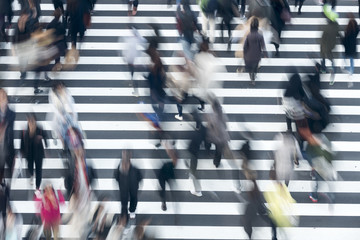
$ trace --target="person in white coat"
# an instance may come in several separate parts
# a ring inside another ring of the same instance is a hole
[[[294,163],[298,166],[298,159],[302,159],[302,156],[299,145],[297,141],[293,135],[289,131],[284,133],[280,133],[276,135],[274,139],[277,143],[277,146],[274,152],[274,167],[276,175],[276,179],[279,181],[285,181],[286,186],[288,186],[290,180],[293,174],[294,168]]]

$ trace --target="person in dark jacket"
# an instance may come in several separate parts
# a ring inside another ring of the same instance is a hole
[[[197,18],[191,9],[189,0],[181,0],[181,4],[177,7],[176,16],[177,24],[177,28],[179,32],[179,34],[183,41],[183,48],[186,58],[191,59],[192,59],[193,55],[191,51],[191,44],[195,42],[194,35],[194,31],[196,31],[200,32],[200,28],[197,21]]]
[[[13,16],[12,4],[13,0],[0,0],[0,42],[3,40],[7,42],[9,41],[9,39],[5,32],[6,25],[5,21],[5,17],[7,17],[8,27],[12,26],[11,25],[11,21]]]
[[[265,47],[264,37],[258,32],[259,22],[257,18],[254,18],[251,24],[250,32],[247,37],[244,44],[243,50],[244,54],[245,66],[246,70],[248,71],[253,85],[255,85],[255,78],[257,73],[258,67],[259,61],[260,63],[262,53],[266,51],[266,45]]]
[[[232,37],[231,30],[231,23],[232,19],[238,15],[238,11],[236,12],[235,13],[236,6],[236,2],[233,0],[219,0],[218,9],[218,13],[221,17],[222,18],[220,26],[221,32],[221,39],[223,43],[224,41],[223,32],[225,27],[227,28],[228,32],[228,38],[229,36],[228,43],[228,50],[230,50],[231,42],[231,35]]]
[[[22,132],[21,141],[21,154],[27,159],[28,165],[28,170],[30,177],[31,184],[33,184],[32,180],[34,173],[34,164],[35,162],[36,180],[36,190],[39,190],[40,188],[42,177],[42,167],[43,159],[45,155],[44,148],[42,140],[44,140],[46,147],[47,145],[47,138],[45,133],[40,126],[37,125],[36,118],[34,114],[27,115],[27,120],[28,124],[27,129]]]
[[[348,69],[350,75],[354,74],[354,58],[356,58],[357,54],[357,48],[356,50],[357,44],[357,37],[359,32],[359,28],[357,22],[354,18],[351,18],[345,30],[345,35],[342,39],[342,42],[345,48],[344,58],[350,60],[350,66]]]
[[[10,190],[9,186],[4,183],[6,182],[1,181],[0,184],[0,212],[2,216],[4,231],[6,227],[6,217],[8,206],[9,208],[10,200],[9,196],[10,194]]]
[[[176,149],[172,147],[170,141],[166,141],[165,143],[164,141],[164,146],[168,155],[171,159],[171,161],[168,161],[163,164],[158,173],[157,178],[158,178],[161,189],[160,191],[160,195],[162,203],[161,208],[164,212],[165,211],[167,210],[166,201],[166,181],[169,185],[171,190],[173,185],[173,181],[175,178],[175,174],[174,169],[176,165],[178,157],[177,158],[177,153]]]
[[[337,0],[323,0],[323,4],[328,4],[329,1],[329,5],[330,3],[333,10],[334,10],[337,4]]]
[[[82,41],[86,30],[86,27],[84,21],[84,16],[85,14],[89,14],[88,4],[87,4],[86,0],[68,0],[67,2],[66,19],[69,19],[70,24],[69,27],[69,34],[71,38],[71,47],[76,50],[77,36],[79,33],[79,38],[80,42]]]
[[[332,21],[329,19],[327,19],[328,24],[324,27],[323,32],[320,43],[320,52],[322,60],[321,65],[322,63],[322,71],[326,73],[326,67],[325,60],[328,59],[332,62],[332,70],[331,74],[330,85],[333,85],[334,81],[334,75],[336,71],[335,64],[333,57],[333,49],[335,48],[336,44],[336,40],[339,35],[339,25],[336,21],[336,20]]]
[[[122,159],[118,167],[115,171],[114,176],[119,185],[120,190],[121,210],[121,216],[123,217],[125,216],[128,220],[128,202],[130,197],[130,205],[129,209],[130,213],[130,218],[133,219],[135,218],[135,211],[137,206],[138,200],[138,194],[139,184],[143,177],[141,171],[132,165],[130,161],[131,155],[130,150],[122,150]]]
[[[14,123],[16,115],[13,111],[9,109],[8,103],[8,99],[7,94],[4,89],[0,89],[0,181],[1,183],[4,177],[5,168],[5,164],[9,165],[7,169],[10,177],[11,178],[13,172],[14,164],[15,153],[14,144]]]
[[[65,55],[67,48],[66,38],[65,37],[66,31],[63,24],[60,22],[60,18],[62,14],[61,10],[60,8],[56,8],[54,12],[54,18],[47,26],[47,30],[52,29],[55,31],[54,34],[55,40],[53,44],[57,47],[58,51],[58,53],[55,57],[55,65],[53,69],[57,71],[61,70],[62,67],[60,61],[60,57]]]

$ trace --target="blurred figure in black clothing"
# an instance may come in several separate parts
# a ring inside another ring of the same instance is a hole
[[[89,8],[87,3],[86,0],[68,0],[67,3],[66,19],[69,18],[70,25],[69,28],[69,34],[71,38],[71,48],[76,50],[77,36],[79,33],[79,38],[80,42],[82,42],[86,29],[86,27],[84,21],[84,15],[87,14],[89,15]]]
[[[11,179],[14,167],[15,160],[14,137],[14,122],[16,117],[15,112],[9,109],[8,102],[8,96],[4,89],[0,89],[0,183],[2,183],[4,177],[5,169],[5,164],[7,164],[8,177]]]
[[[220,0],[219,4],[218,5],[218,13],[221,17],[222,18],[220,26],[221,30],[221,38],[222,42],[224,42],[223,31],[224,31],[224,27],[226,27],[228,31],[228,50],[230,50],[231,42],[231,36],[232,38],[231,31],[231,22],[234,17],[238,17],[239,13],[236,6],[236,2],[233,0]]]
[[[128,202],[130,197],[130,205],[129,209],[130,213],[130,218],[133,219],[135,218],[135,211],[137,206],[138,200],[138,194],[139,184],[142,179],[142,175],[139,169],[133,166],[130,161],[131,156],[131,152],[128,150],[122,150],[122,158],[120,163],[118,167],[115,171],[114,176],[119,185],[120,190],[121,208],[121,217],[125,216],[128,220]]]
[[[164,211],[168,210],[167,209],[166,202],[166,182],[169,184],[171,191],[173,186],[173,181],[175,180],[175,176],[174,169],[177,163],[177,154],[176,149],[174,149],[169,140],[163,143],[165,144],[164,145],[167,153],[171,160],[164,163],[160,169],[157,176],[158,178],[161,189],[160,191],[160,195],[162,203],[161,208]],[[173,198],[173,202],[175,202]]]
[[[61,56],[65,56],[67,48],[67,45],[65,37],[66,31],[63,24],[60,22],[60,18],[62,14],[62,12],[60,8],[56,8],[54,12],[54,18],[47,26],[47,30],[53,29],[55,32],[53,33],[55,38],[53,45],[57,47],[58,52],[56,56],[55,57],[55,65],[52,70],[59,71],[63,68],[60,62],[60,58]]]
[[[5,17],[7,17],[7,25],[8,29],[11,25],[11,21],[13,16],[12,4],[13,0],[0,0],[0,42],[3,41],[4,41],[8,42],[9,40],[8,36],[6,35],[5,30],[6,26]]]
[[[298,10],[298,14],[301,14],[301,9],[305,0],[295,0],[295,9],[298,5],[299,6]]]
[[[45,133],[41,127],[37,125],[36,119],[34,114],[29,114],[27,118],[28,125],[26,130],[23,130],[21,138],[21,152],[22,156],[26,158],[28,163],[28,171],[30,175],[30,184],[33,185],[34,165],[35,163],[36,179],[36,190],[40,189],[42,178],[42,165],[45,154],[44,148],[42,140],[44,140],[46,148],[47,146],[47,138]]]

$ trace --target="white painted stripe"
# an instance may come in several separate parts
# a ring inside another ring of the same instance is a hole
[[[126,48],[126,44],[121,42],[108,42],[105,44],[101,42],[85,42],[81,44],[81,50],[115,50],[113,51],[123,50]],[[279,50],[282,52],[320,52],[320,44],[281,44]],[[183,49],[181,43],[160,43],[158,49],[161,51],[179,51]],[[227,43],[215,43],[210,46],[213,51],[227,51]],[[344,52],[344,48],[342,44],[337,44],[333,50],[333,52]],[[238,50],[242,49],[242,44],[233,43],[231,46],[233,50]],[[10,50],[12,47],[12,43],[4,43],[4,49]],[[266,46],[268,50],[273,50],[274,46],[268,43]],[[136,49],[142,50],[145,48],[140,46]],[[360,45],[357,46],[358,52],[360,49]],[[295,59],[301,59],[300,57]],[[281,59],[280,57],[276,59]]]
[[[243,227],[242,226],[236,227],[206,226],[182,226],[164,225],[166,226],[158,225],[150,225],[146,227],[147,233],[152,236],[156,236],[156,239],[165,239],[169,240],[174,239],[206,239],[210,240],[215,239],[227,239],[231,240],[248,239]],[[344,238],[351,240],[356,240],[358,235],[360,234],[360,228],[311,228],[295,227],[293,228],[282,228],[277,235],[279,235],[278,239],[284,239],[279,236],[283,235],[282,231],[286,232],[286,239],[293,240],[303,240],[304,234],[307,235],[306,239],[311,240],[316,240],[321,239],[326,236],[326,239],[331,240],[338,240]],[[253,227],[253,238],[260,240],[268,240],[271,235],[271,231],[270,227]],[[73,230],[70,225],[61,225],[59,235],[60,238],[74,238]],[[25,237],[26,231],[29,229],[30,225],[23,225],[22,232],[22,236]]]
[[[267,89],[255,88],[257,89],[249,88],[229,88],[225,89],[217,88],[212,88],[212,91],[219,97],[237,97],[246,98],[271,97],[278,98],[283,96],[284,90],[282,89]],[[109,87],[111,88],[103,87],[99,87],[95,88],[91,87],[68,87],[67,89],[69,90],[72,96],[125,96],[131,96],[134,88],[123,88]],[[360,98],[360,90],[354,89],[323,89],[321,91],[325,98],[338,98],[345,99],[349,98],[353,99],[356,98]],[[29,87],[5,87],[4,89],[7,91],[8,95],[12,96],[33,95],[33,88]],[[138,88],[139,96],[150,96],[149,88]],[[306,79],[305,75],[303,79]]]
[[[335,182],[328,182],[328,185],[319,183],[319,192],[323,192],[328,193],[328,192],[339,193],[360,193],[360,181],[337,181]],[[199,179],[203,191],[230,192],[234,191],[234,180],[229,180],[213,179],[215,180]],[[309,180],[291,180],[289,186],[289,192],[296,192],[309,193],[313,191],[313,186],[314,182]],[[108,179],[98,179],[94,180],[94,185],[93,190],[112,191],[119,189],[116,179],[110,178]],[[20,178],[13,181],[11,186],[12,190],[30,190],[35,188],[31,186],[28,179]],[[144,179],[139,190],[146,191],[157,191],[160,189],[159,184],[157,179]],[[193,186],[189,179],[177,179],[173,191],[189,191]],[[43,182],[51,182],[55,189],[65,190],[63,178],[43,178]],[[273,185],[270,180],[257,180],[260,191],[272,191]],[[245,180],[241,180],[242,190],[247,191],[251,190],[251,181]]]
[[[75,110],[79,113],[135,113],[154,112],[150,104],[75,104]],[[234,105],[230,105],[224,104],[223,107],[225,113],[230,114],[284,114],[284,112],[281,105]],[[48,104],[27,104],[19,103],[17,104],[9,104],[12,109],[17,112],[27,113],[28,112],[50,112],[52,107]],[[360,115],[360,106],[350,106],[342,105],[340,106],[332,106],[331,114],[340,115]],[[178,113],[175,104],[170,105],[166,104],[165,107],[165,113]]]
[[[159,202],[149,202],[139,201],[137,206],[136,213],[139,214],[150,214],[148,215],[158,214],[171,215],[169,214],[190,215],[222,215],[227,216],[236,215],[244,215],[247,204],[245,203],[231,202],[181,202],[175,203],[177,209],[175,209],[173,202],[168,202],[168,210],[165,212],[161,210]],[[293,205],[296,210],[293,215],[300,216],[360,216],[360,204],[300,204],[298,203]],[[37,210],[33,201],[10,201],[18,213],[36,213]],[[119,202],[109,201],[104,204],[109,213],[113,214],[120,213],[120,206]],[[67,202],[66,205],[61,208],[61,213],[69,213],[68,204]],[[93,200],[91,203],[91,209],[95,208],[99,202]],[[328,210],[330,206],[332,210]]]
[[[147,170],[151,170],[160,169],[163,163],[170,160],[169,159],[147,158],[132,158],[131,160],[132,164],[140,169]],[[96,158],[89,158],[85,161],[95,169],[100,170],[113,170],[117,168],[120,160],[120,158],[112,158],[108,159]],[[348,160],[333,160],[332,163],[336,171],[349,172],[360,172],[360,162],[355,160],[354,161]],[[274,161],[269,159],[257,159],[250,162],[250,168],[254,170],[261,171],[266,171],[270,170],[272,166]],[[63,162],[64,159],[56,158],[45,158],[43,162],[43,169],[51,170],[60,169],[64,169]],[[198,159],[198,163],[197,170],[215,170],[214,166],[211,159]],[[309,163],[305,160],[300,160],[300,166],[294,169],[296,171],[310,171],[311,169]],[[222,163],[216,170],[221,171],[225,171],[234,169],[229,164],[228,160],[223,160]],[[188,168],[184,161],[189,161],[189,159],[179,159],[175,169],[182,170],[188,170]],[[27,169],[27,163],[25,159],[22,162],[22,169]],[[237,160],[236,165],[241,169],[242,160]],[[14,167],[18,169],[18,165]]]
[[[80,121],[81,128],[85,131],[154,131],[153,127],[146,121]],[[245,122],[246,129],[244,128],[243,123],[232,122],[228,122],[227,126],[230,132],[245,131],[248,129],[254,132],[282,132],[286,130],[286,126],[285,122]],[[323,132],[340,133],[360,133],[360,124],[354,123],[331,123]],[[162,126],[163,130],[168,131],[194,131],[194,126],[192,122],[162,122]],[[21,130],[25,129],[26,125],[26,121],[16,121],[14,128],[16,130]],[[44,130],[52,130],[52,122],[44,121],[37,122],[42,126]]]
[[[130,80],[129,73],[127,72],[116,72],[84,71],[80,71],[70,72],[64,71],[57,73],[52,73],[48,74],[55,80],[60,79],[66,83],[66,80],[79,80],[86,81],[97,80],[95,81],[104,80]],[[248,73],[228,73],[217,73],[213,75],[213,80],[226,82],[229,81],[237,81],[235,82],[244,81],[249,82],[249,77]],[[284,73],[258,73],[256,81],[262,82],[263,81],[280,82],[284,82],[288,81],[288,74]],[[2,71],[2,79],[7,80],[19,80],[21,74],[17,71]],[[335,74],[335,81],[342,81],[346,82],[349,78],[349,74]],[[149,74],[146,72],[138,72],[134,74],[134,79],[141,80],[145,80],[144,75]],[[322,74],[322,82],[330,82],[330,74]],[[360,82],[360,74],[353,74],[352,81],[355,82]],[[34,75],[33,72],[29,72],[27,79],[34,79]]]

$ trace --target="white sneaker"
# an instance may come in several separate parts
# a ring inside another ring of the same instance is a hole
[[[135,212],[130,212],[130,217],[131,219],[135,219],[136,215]]]
[[[237,186],[234,186],[234,192],[238,194],[241,194],[241,187]]]
[[[29,180],[30,185],[33,186],[34,184],[34,178],[32,175]]]
[[[183,120],[183,117],[178,114],[174,116],[176,117],[175,118],[181,121]]]
[[[36,189],[38,190],[35,190],[35,195],[37,198],[41,198],[41,194],[40,190]]]
[[[201,197],[202,196],[202,192],[200,191],[189,190],[191,191],[189,192],[193,195],[198,196],[196,197]]]

